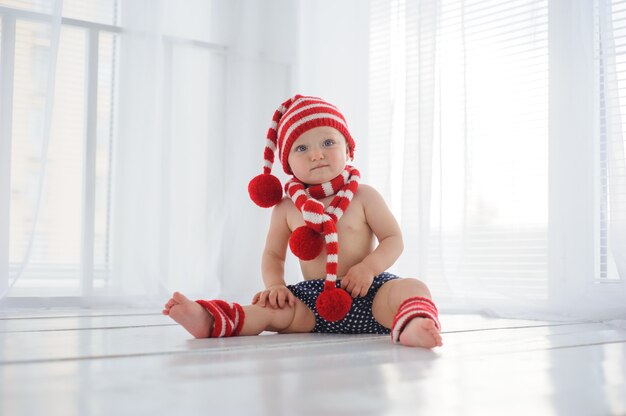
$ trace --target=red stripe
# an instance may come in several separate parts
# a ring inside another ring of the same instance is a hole
[[[300,210],[302,209],[302,205],[307,201],[307,199],[306,195],[300,195],[296,200],[296,207]]]
[[[223,329],[222,327],[223,336],[228,336],[232,331],[229,324],[229,317],[226,309],[228,306],[226,302],[219,300],[214,301],[216,308],[216,310],[219,314],[223,320]]]
[[[434,310],[425,308],[415,307],[410,307],[404,309],[396,315],[395,321],[400,321],[406,317],[417,316],[423,313],[427,313],[433,316],[433,317],[437,317],[437,313]]]
[[[412,316],[416,315],[416,316],[425,312],[430,314],[434,316],[436,316],[436,314],[433,310],[424,308],[416,307],[411,307],[403,309],[401,313],[397,314],[396,319],[396,321],[399,321],[408,316]]]
[[[235,336],[239,334],[243,326],[245,318],[245,313],[241,305],[234,302],[232,306],[227,302],[220,300],[212,300],[210,301],[202,300],[195,301],[205,308],[214,317],[214,324],[209,337],[218,337],[222,336],[226,337]],[[236,327],[235,324],[238,318],[239,318]],[[224,330],[224,334],[222,335],[222,330]]]
[[[292,126],[304,118],[317,114],[324,114],[324,113],[333,115],[340,119],[346,125],[345,120],[339,111],[335,108],[322,101],[305,101],[293,105],[285,112],[281,118],[280,135],[279,139],[281,142],[285,139],[285,135],[290,128]],[[316,106],[299,111],[301,109],[314,104]],[[295,112],[298,112],[296,116],[288,117]],[[301,125],[307,124],[305,122]]]
[[[397,310],[395,321],[399,321],[407,315],[417,312],[425,311],[437,316],[437,310],[433,307],[428,307],[423,304],[415,303],[411,303],[409,304],[405,304]]]
[[[424,317],[429,318],[434,321],[438,329],[440,329],[440,324],[438,320],[438,311],[432,300],[422,297],[413,297],[405,300],[399,307],[392,325],[392,330],[395,331],[399,321],[406,317],[404,324],[408,323],[412,317]],[[400,332],[403,328],[399,328]]]
[[[233,333],[233,336],[237,336],[240,333],[244,323],[245,317],[245,311],[244,311],[242,306],[238,304],[235,304],[235,306],[239,315],[239,321]]]
[[[338,254],[338,243],[336,242],[329,242],[331,243],[327,243],[326,246],[327,253],[334,254]]]
[[[281,119],[278,141],[283,162],[286,158],[284,153],[291,145],[295,140],[298,135],[297,132],[300,131],[307,130],[307,124],[312,123],[310,124],[320,123],[324,118],[313,120],[300,124],[290,132],[289,138],[287,137],[287,133],[294,124],[298,124],[302,119],[312,115],[324,113],[333,115],[341,119],[341,114],[336,110],[329,108],[324,105],[323,108],[317,107],[306,109],[298,113],[297,116],[292,117],[287,120],[288,116],[300,107],[298,104],[297,106],[293,106],[285,113]],[[313,104],[311,103],[307,103],[306,105]],[[343,124],[345,125],[345,120]]]
[[[212,329],[211,337],[217,337],[221,334],[222,330],[222,319],[218,309],[215,307],[209,302],[206,306],[210,313],[213,315],[214,319],[213,330]]]
[[[339,175],[339,176],[335,178],[331,181],[331,185],[334,191],[334,193],[337,193],[344,185],[344,179],[343,175]]]
[[[280,111],[276,110],[272,118],[272,121],[276,122],[276,124],[278,124],[282,115]]]
[[[412,297],[407,299],[400,305],[399,309],[403,308],[405,304],[411,303],[416,301],[420,301],[429,305],[436,309],[436,307],[433,301],[427,298],[423,297]]]

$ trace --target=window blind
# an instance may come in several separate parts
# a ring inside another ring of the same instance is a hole
[[[600,269],[599,278],[604,281],[620,281],[614,255],[615,246],[611,243],[611,221],[626,222],[626,155],[624,151],[626,147],[626,137],[623,133],[626,129],[626,67],[626,2],[615,0],[605,2],[598,2],[596,6],[596,64],[599,70],[599,127],[600,149],[599,155],[600,175]]]
[[[481,297],[490,292],[495,299],[503,285],[530,299],[547,299],[549,289],[547,252],[548,182],[548,2],[521,0],[505,2],[485,0],[470,1],[444,0],[439,2],[373,1],[371,9],[370,90],[370,131],[376,142],[379,137],[392,136],[385,146],[376,143],[377,157],[369,169],[392,172],[374,177],[377,187],[392,189],[402,182],[403,196],[400,203],[390,193],[393,211],[401,218],[407,247],[421,253],[406,261],[426,275],[435,292],[446,293],[443,276],[467,283],[466,294],[470,295],[476,282],[480,283]],[[418,224],[425,214],[430,218],[427,228]],[[427,245],[418,243],[424,232],[430,235]],[[390,167],[379,161],[391,154]],[[399,165],[403,175],[392,176]],[[430,174],[432,178],[425,184],[424,177]]]

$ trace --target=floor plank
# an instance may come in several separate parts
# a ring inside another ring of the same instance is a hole
[[[473,315],[443,315],[444,347],[430,351],[393,345],[387,336],[365,335],[358,336],[301,334],[195,340],[166,317],[143,311],[133,314],[117,312],[97,313],[79,311],[56,316],[44,314],[6,315],[0,320],[0,415],[64,415],[212,414],[273,415],[313,414],[348,415],[402,415],[406,414],[503,415],[626,415],[626,329],[597,322],[575,322],[567,323],[497,319]]]

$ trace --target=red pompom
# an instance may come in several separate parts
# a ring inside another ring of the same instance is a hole
[[[322,251],[324,244],[324,237],[317,232],[306,226],[302,226],[294,230],[289,240],[289,246],[294,255],[295,255],[302,260],[311,260],[317,258]]]
[[[316,307],[319,315],[328,322],[334,322],[343,319],[351,308],[352,302],[352,298],[345,290],[335,287],[335,283],[333,282],[326,281],[322,292],[319,296],[316,302]]]
[[[262,174],[253,178],[249,183],[248,190],[250,197],[254,203],[261,207],[266,208],[272,207],[281,201],[283,194],[282,187],[279,179],[271,174]]]

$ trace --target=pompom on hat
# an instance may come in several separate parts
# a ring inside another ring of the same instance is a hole
[[[320,98],[300,95],[296,95],[283,103],[274,113],[270,127],[267,133],[266,145],[264,151],[264,162],[263,173],[257,176],[250,181],[248,189],[251,198],[259,207],[268,208],[279,203],[283,196],[283,192],[281,184],[277,177],[271,174],[277,150],[285,174],[293,174],[288,163],[288,158],[292,145],[300,135],[313,128],[323,126],[332,127],[339,131],[345,137],[349,151],[349,157],[353,157],[355,145],[354,141],[349,132],[345,118],[335,106]]]
[[[323,291],[316,301],[318,315],[330,322],[341,320],[348,313],[353,300],[346,291],[337,287],[338,243],[336,224],[347,208],[358,187],[360,176],[358,170],[348,165],[341,174],[327,183],[309,186],[300,182],[295,176],[285,185],[285,190],[296,206],[302,213],[306,225],[294,230],[290,238],[289,245],[293,253],[302,260],[311,260],[319,256],[325,246],[327,251],[326,278]],[[283,103],[275,112],[268,132],[264,154],[264,165],[262,173],[251,180],[248,187],[250,198],[258,205],[264,208],[272,207],[281,201],[283,192],[280,180],[271,173],[276,151],[285,173],[293,175],[288,160],[291,147],[300,135],[311,129],[322,126],[335,128],[345,137],[349,156],[353,158],[355,143],[349,132],[345,118],[335,106],[320,98],[300,95],[296,95]],[[327,209],[318,199],[335,195]]]

